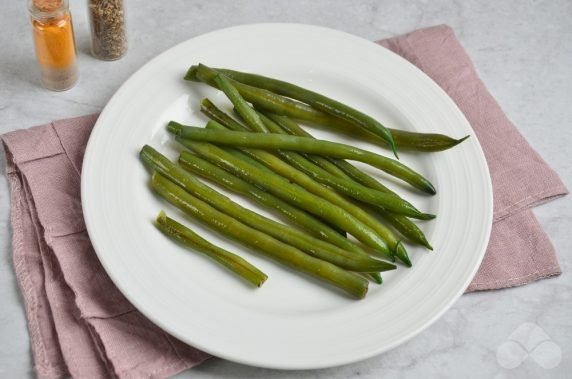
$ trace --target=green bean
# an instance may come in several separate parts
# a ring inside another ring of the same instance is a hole
[[[403,245],[399,245],[398,241],[393,233],[386,227],[362,209],[348,201],[334,191],[321,185],[303,173],[284,162],[272,154],[262,150],[250,149],[242,149],[242,151],[263,163],[278,174],[301,186],[310,192],[338,206],[353,216],[365,225],[370,228],[388,244],[390,249],[382,252],[385,254],[389,253],[394,254],[400,258],[407,266],[411,267],[411,262]],[[181,129],[182,125],[172,122],[168,125],[176,129],[177,134]],[[208,126],[213,128],[220,129],[225,127],[215,122],[211,122]]]
[[[302,232],[265,217],[239,205],[201,182],[181,167],[173,163],[150,146],[146,145],[141,149],[140,156],[144,163],[168,178],[194,196],[243,223],[295,247],[313,256],[353,271],[366,272],[376,272],[395,268],[395,266],[369,257],[365,255],[358,255],[341,249],[333,245]]]
[[[391,194],[371,189],[353,181],[334,176],[309,160],[300,154],[278,150],[277,155],[294,167],[304,172],[318,182],[331,187],[348,196],[366,203],[377,206],[394,213],[401,214],[414,218],[425,220],[436,218],[430,214],[426,214],[418,210],[412,205],[395,194]],[[270,132],[277,134],[284,134],[285,132],[278,125],[261,113],[260,117]]]
[[[210,75],[214,75],[213,80],[219,89],[221,89],[233,104],[242,118],[246,121],[249,126],[258,131],[265,131],[265,127],[258,114],[253,110],[250,107],[236,89],[225,76],[219,74],[205,66],[202,66],[202,69],[208,71]]]
[[[377,284],[379,284],[379,285],[383,283],[382,277],[381,277],[380,273],[362,273],[362,275],[371,280]]]
[[[351,124],[344,120],[313,108],[307,105],[280,95],[274,93],[270,91],[250,86],[231,79],[230,81],[244,98],[255,106],[263,110],[301,120],[328,127],[335,127],[346,130],[352,128]],[[387,128],[391,133],[395,144],[399,150],[405,150],[425,152],[436,152],[449,149],[459,144],[470,136],[466,136],[458,140],[442,134],[412,132],[403,130]],[[215,86],[211,78],[207,78],[199,79],[197,75],[198,66],[192,66],[185,77],[186,80],[195,81],[202,81],[212,86]],[[374,134],[368,134],[374,136]]]
[[[330,263],[314,258],[291,246],[248,226],[229,216],[215,209],[199,199],[189,194],[183,189],[159,173],[154,173],[151,180],[151,186],[154,191],[171,203],[193,217],[241,243],[251,247],[261,252],[282,264],[312,276],[336,287],[357,298],[364,298],[367,292],[368,282],[364,278],[340,268]]]
[[[376,253],[382,256],[391,258],[387,244],[373,230],[351,215],[334,204],[315,195],[292,183],[286,179],[276,174],[270,174],[237,158],[214,145],[210,144],[194,142],[176,137],[178,141],[209,161],[240,177],[265,189],[269,192],[294,205],[320,217],[328,220],[333,224],[348,232],[366,245],[372,247]],[[180,160],[184,161],[188,153],[182,151]]]
[[[216,143],[218,145],[225,145],[229,146],[268,149],[280,149],[314,154],[331,157],[361,161],[378,168],[392,175],[429,194],[435,194],[436,192],[432,184],[421,175],[399,162],[377,154],[351,146],[333,142],[289,135],[265,134],[258,133],[254,134],[246,132],[210,130],[196,127],[185,126],[179,131],[181,138],[195,141]]]
[[[185,226],[166,216],[165,212],[161,211],[156,219],[155,226],[167,236],[189,247],[206,255],[224,266],[255,286],[259,287],[268,279],[267,275],[244,259],[237,255],[229,252],[212,244]]]
[[[326,158],[319,156],[307,154],[308,159],[332,174],[345,179],[352,180],[354,179],[344,171],[347,171],[341,167],[344,165],[350,166],[356,170],[360,171],[344,160],[333,158]],[[276,123],[285,132],[291,135],[311,138],[316,139],[311,134],[306,131],[295,122],[286,116],[283,116],[267,112],[262,112],[262,114]]]
[[[413,222],[404,216],[393,214],[389,212],[378,210],[379,215],[388,222],[402,235],[409,241],[425,247],[427,249],[432,251],[433,249],[422,230]]]
[[[226,127],[231,130],[244,130],[246,127],[237,121],[232,117],[218,108],[218,107],[207,98],[205,98],[201,101],[200,108],[201,112],[211,119],[218,122]]]
[[[258,168],[270,173],[274,172],[257,160],[246,154],[240,150],[239,150],[232,148],[224,147],[220,148],[224,150],[237,158],[257,167]]]
[[[395,144],[404,150],[408,150],[422,152],[437,152],[447,150],[461,143],[470,137],[470,134],[458,139],[455,139],[446,135],[438,133],[424,133],[401,130],[396,135],[394,139]]]
[[[353,180],[346,173],[330,161],[334,158],[325,158],[317,155],[305,154],[308,160],[333,175],[347,180]]]
[[[317,109],[337,117],[345,120],[354,125],[369,131],[385,140],[391,148],[397,158],[397,153],[391,133],[386,127],[376,120],[369,116],[347,105],[320,94],[290,83],[274,79],[252,74],[247,74],[229,70],[224,70],[224,75],[227,75],[240,82],[260,88],[301,101]],[[209,77],[219,71],[210,69],[203,64],[199,64],[197,74],[199,78]]]
[[[344,160],[330,158],[328,159],[316,160],[315,163],[334,175],[349,179],[368,187],[380,191],[388,193],[395,193],[381,183]],[[433,249],[424,234],[418,226],[406,217],[399,215],[395,215],[377,208],[378,213],[403,235],[409,240],[425,247],[432,251]],[[311,134],[307,132],[296,123],[287,117],[273,114],[265,115],[270,118],[290,134],[314,138]]]
[[[259,111],[267,117],[271,119],[290,135],[300,136],[304,137],[315,138],[313,135],[308,132],[294,121],[287,116],[277,114],[263,111]]]

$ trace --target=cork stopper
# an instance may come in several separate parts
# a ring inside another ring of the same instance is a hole
[[[28,2],[29,6],[29,10],[34,13],[40,15],[47,15],[55,13],[63,9],[67,9],[68,5],[68,0],[29,0]]]

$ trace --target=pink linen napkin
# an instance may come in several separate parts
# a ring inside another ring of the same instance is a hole
[[[68,374],[78,378],[163,378],[198,364],[208,358],[206,354],[182,343],[159,329],[138,312],[113,285],[97,259],[89,240],[82,217],[80,194],[80,174],[84,150],[97,115],[58,121],[26,130],[13,131],[2,136],[7,162],[7,175],[11,188],[14,267],[24,299],[36,370],[39,378],[60,378]],[[568,193],[557,175],[527,143],[507,118],[478,77],[469,59],[450,28],[446,26],[437,26],[379,42],[422,69],[444,89],[466,115],[484,149],[492,177],[494,194],[494,222],[491,238],[484,261],[467,291],[501,288],[520,285],[543,278],[561,274],[553,247],[529,208],[548,200]]]
[[[557,275],[561,273],[551,242],[542,230],[530,208],[569,193],[558,176],[531,147],[506,116],[480,79],[471,61],[449,26],[439,25],[378,42],[383,46],[402,56],[427,74],[453,99],[470,123],[483,148],[490,172],[493,188],[494,206],[492,231],[486,254],[480,268],[467,291],[494,289],[521,285],[540,279]]]
[[[15,270],[24,299],[36,370],[40,379],[62,378],[67,373],[76,378],[164,378],[200,363],[210,356],[178,341],[150,322],[128,302],[108,278],[92,248],[83,220],[80,196],[80,173],[84,150],[97,115],[58,121],[49,124],[2,135],[7,161],[7,175],[11,188],[11,216],[13,232],[13,250]]]

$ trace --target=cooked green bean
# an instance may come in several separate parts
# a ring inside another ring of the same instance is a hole
[[[328,127],[336,127],[346,130],[352,127],[347,121],[323,112],[304,104],[266,90],[254,87],[232,80],[230,81],[244,98],[255,106],[263,110],[301,120]],[[395,144],[399,150],[406,150],[426,152],[435,152],[449,149],[457,145],[469,137],[469,135],[459,139],[455,139],[445,135],[433,133],[421,133],[389,128]],[[214,82],[209,78],[202,80],[197,77],[197,66],[192,66],[185,77],[186,80],[197,81],[202,81],[214,87]]]
[[[341,159],[326,157],[328,158],[314,155],[307,155],[309,159],[313,161],[316,164],[332,174],[345,179],[349,179],[353,180],[352,176],[345,172],[347,170],[341,167],[347,166],[359,171],[359,170],[347,162]],[[313,136],[288,117],[268,112],[262,112],[263,115],[269,118],[277,124],[282,130],[288,134],[296,136],[312,138],[315,139]]]
[[[345,104],[320,94],[290,83],[253,74],[247,74],[229,70],[224,70],[224,75],[227,75],[240,82],[260,88],[301,101],[317,109],[345,120],[380,137],[388,143],[397,158],[397,153],[391,133],[386,127],[376,120],[369,116]],[[198,78],[208,78],[217,73],[218,71],[209,68],[203,64],[199,64],[197,74]]]
[[[330,202],[319,197],[292,183],[286,179],[276,174],[270,174],[237,158],[214,145],[205,143],[194,142],[176,137],[178,141],[198,154],[213,163],[248,181],[264,188],[269,192],[294,205],[320,217],[348,232],[366,245],[372,247],[376,253],[386,257],[391,257],[387,244],[370,228],[345,211]],[[188,153],[183,151],[180,158],[183,162]]]
[[[323,159],[316,160],[315,163],[334,175],[349,179],[368,187],[380,191],[388,193],[395,193],[381,183],[344,160],[331,158],[327,159],[320,157],[314,157]],[[378,209],[378,213],[385,219],[404,236],[411,241],[419,244],[433,251],[433,249],[424,234],[418,226],[406,217],[389,213],[384,210]],[[296,123],[287,117],[268,113],[266,116],[270,118],[290,134],[314,138],[311,134],[307,132]],[[309,156],[310,159],[315,156]]]
[[[274,155],[262,150],[250,149],[242,149],[242,151],[263,163],[278,174],[301,186],[310,192],[338,206],[353,216],[371,229],[389,245],[389,251],[383,251],[384,254],[390,253],[399,257],[407,266],[411,266],[411,262],[403,245],[399,245],[397,239],[392,231],[369,214],[334,191],[319,184],[305,174],[284,162]],[[183,127],[179,124],[172,122],[168,125],[177,132]],[[208,126],[218,129],[225,128],[222,125],[212,121]]]
[[[295,247],[313,256],[353,271],[364,272],[377,272],[395,268],[394,265],[371,258],[364,254],[357,254],[343,250],[329,243],[311,236],[298,230],[267,218],[239,205],[201,182],[187,171],[172,162],[150,146],[146,145],[141,149],[140,156],[144,163],[168,178],[194,196],[243,223]]]
[[[422,152],[437,152],[447,150],[461,143],[470,137],[470,134],[458,139],[455,139],[446,135],[438,133],[424,133],[401,130],[394,136],[394,141],[397,146],[406,150]],[[329,123],[327,120],[326,125]]]
[[[228,147],[222,147],[220,148],[224,150],[238,159],[239,159],[243,160],[248,163],[255,166],[260,169],[264,170],[264,171],[272,173],[273,171],[261,163],[257,160],[246,154],[240,150]]]
[[[244,259],[237,255],[229,252],[211,243],[192,231],[192,230],[172,219],[166,216],[165,212],[161,211],[156,219],[155,226],[167,236],[182,243],[187,246],[206,255],[224,266],[255,286],[259,287],[268,279],[267,275]]]
[[[339,234],[339,232],[333,229],[315,217],[297,208],[269,193],[259,189],[255,186],[206,161],[198,156],[187,155],[181,163],[185,169],[212,181],[232,191],[246,196],[265,206],[276,209],[297,225],[301,226],[304,230],[317,236],[330,243],[348,251],[365,254],[365,251],[356,244]]]
[[[211,119],[218,122],[231,130],[242,130],[246,127],[237,121],[232,117],[220,109],[206,97],[201,102],[201,106],[200,108],[201,112]]]
[[[361,275],[363,275],[377,284],[382,284],[383,282],[382,278],[380,274],[381,273],[365,273]]]
[[[246,102],[235,87],[230,82],[224,75],[221,75],[211,70],[207,66],[202,66],[202,69],[209,71],[210,74],[214,75],[213,80],[218,88],[222,90],[232,103],[239,114],[246,121],[249,126],[258,131],[264,131],[265,127],[259,116]]]
[[[181,138],[195,141],[216,143],[218,145],[226,145],[236,147],[258,148],[271,150],[280,149],[314,154],[338,158],[355,160],[364,162],[380,169],[395,177],[400,179],[429,194],[435,194],[436,192],[432,184],[422,176],[398,161],[355,147],[334,142],[289,135],[267,134],[258,133],[254,134],[247,132],[211,130],[195,127],[185,126],[178,131]]]
[[[215,209],[199,199],[189,194],[185,190],[158,173],[154,173],[151,180],[151,188],[169,202],[200,221],[212,227],[218,231],[244,244],[264,253],[269,257],[291,268],[305,273],[330,284],[357,298],[362,298],[367,294],[368,282],[364,278],[340,268],[332,264],[312,257],[295,248],[276,239],[264,233],[250,227],[227,215]]]
[[[297,136],[307,137],[312,138],[316,138],[312,134],[308,132],[297,123],[287,116],[276,114],[274,113],[261,111],[264,115],[271,119],[276,123],[284,130],[289,134]]]
[[[261,112],[266,116],[276,123],[283,131],[283,132],[291,135],[314,138],[311,134],[307,132],[295,122],[286,116],[282,116],[267,112]],[[314,163],[331,174],[346,179],[353,179],[343,171],[336,163],[338,159],[320,156],[316,155],[306,154],[307,158]],[[344,162],[343,160],[338,160]]]
[[[379,215],[388,222],[402,235],[409,241],[420,245],[432,251],[433,249],[422,230],[413,222],[411,220],[404,216],[393,214],[389,212],[385,212],[381,210],[378,210]]]

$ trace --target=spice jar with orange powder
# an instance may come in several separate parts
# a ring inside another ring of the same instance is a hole
[[[28,7],[33,27],[33,36],[37,60],[39,65],[42,85],[49,90],[60,91],[66,90],[74,86],[78,80],[77,57],[71,16],[68,5],[68,0],[28,0]]]

